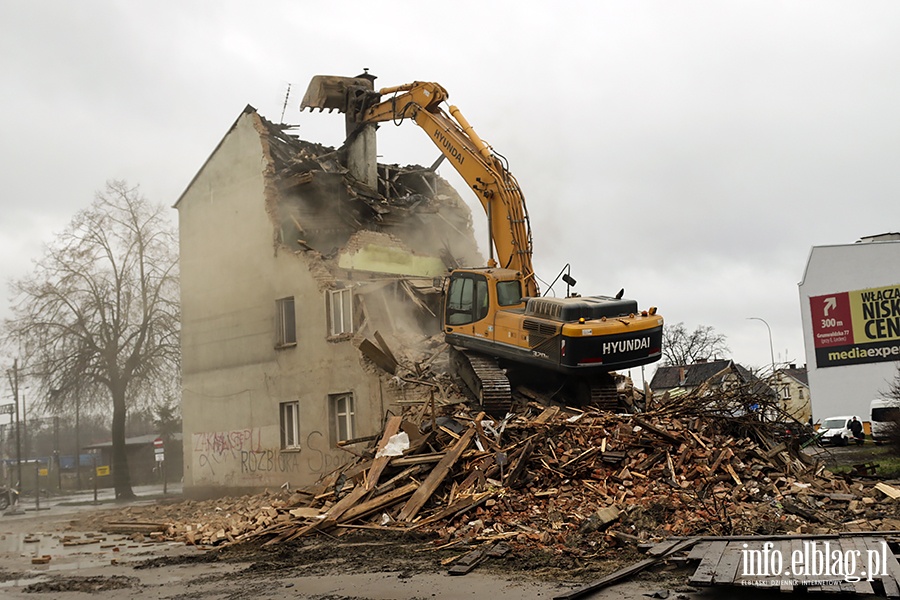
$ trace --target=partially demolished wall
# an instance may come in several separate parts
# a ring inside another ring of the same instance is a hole
[[[379,185],[374,190],[354,180],[343,166],[343,150],[303,141],[247,108],[229,131],[178,202],[181,240],[184,378],[185,487],[187,494],[204,495],[308,483],[353,457],[337,445],[344,439],[363,437],[380,431],[385,414],[442,388],[435,380],[416,384],[415,368],[396,369],[395,364],[411,365],[428,360],[436,352],[434,334],[439,332],[440,278],[450,267],[482,264],[474,238],[470,211],[452,188],[432,170],[416,166],[378,165]]]

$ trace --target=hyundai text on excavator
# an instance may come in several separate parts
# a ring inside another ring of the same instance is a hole
[[[348,129],[382,122],[412,119],[420,126],[475,193],[487,215],[490,238],[488,266],[477,268],[461,268],[451,271],[444,284],[442,326],[456,370],[488,412],[501,413],[511,406],[510,378],[551,379],[574,390],[577,401],[615,410],[618,400],[616,384],[609,372],[656,362],[661,356],[663,320],[654,306],[640,312],[636,301],[620,297],[597,296],[541,297],[532,264],[532,238],[524,197],[505,160],[480,138],[456,106],[448,106],[449,114],[440,107],[449,97],[445,89],[436,83],[416,82],[374,91],[371,76],[350,77],[314,76],[300,108],[336,110],[347,114]]]

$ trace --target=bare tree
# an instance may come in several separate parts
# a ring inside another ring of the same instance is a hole
[[[888,400],[891,400],[900,403],[900,360],[895,363],[897,371],[893,380],[889,382],[889,386],[886,392],[882,393],[882,397]]]
[[[46,247],[32,274],[12,283],[14,316],[5,323],[7,341],[24,357],[25,372],[39,387],[43,408],[57,413],[76,403],[112,402],[112,475],[117,498],[134,497],[126,458],[125,427],[128,408],[159,394],[169,393],[177,377],[180,355],[178,338],[180,319],[177,272],[177,238],[160,205],[151,205],[137,189],[121,181],[110,181],[88,209],[79,212],[61,235]]]
[[[698,361],[726,355],[731,352],[725,343],[726,336],[716,333],[714,327],[701,325],[689,334],[683,322],[672,325],[665,325],[663,332],[663,353],[662,366],[688,365]]]

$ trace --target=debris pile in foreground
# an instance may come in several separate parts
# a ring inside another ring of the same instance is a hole
[[[621,415],[528,403],[502,420],[455,405],[436,414],[426,405],[389,419],[378,441],[357,460],[326,476],[314,488],[200,502],[188,500],[177,505],[130,509],[114,526],[127,528],[126,520],[159,537],[201,545],[217,545],[250,541],[271,545],[323,532],[334,536],[353,529],[424,532],[436,536],[436,545],[502,541],[577,553],[677,536],[799,533],[803,534],[900,529],[890,486],[834,476],[788,441],[773,441],[773,428],[743,406],[759,405],[760,399],[741,389],[725,394],[698,393],[672,400],[638,415]]]

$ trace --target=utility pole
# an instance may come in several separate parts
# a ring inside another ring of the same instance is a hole
[[[16,485],[18,490],[21,486],[22,479],[21,458],[21,446],[20,423],[18,385],[18,378],[17,359],[14,359],[14,364],[11,371],[7,370],[7,375],[13,392],[15,408],[16,438],[17,481]]]
[[[21,418],[22,440],[22,456],[27,463],[30,451],[29,446],[29,442],[25,396],[24,390],[21,395]],[[20,479],[20,481],[20,487],[22,484]]]
[[[53,418],[54,430],[54,456],[56,465],[57,481],[57,488],[60,493],[62,490],[62,484],[60,458],[59,428],[59,416],[55,414]]]

